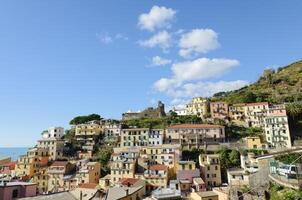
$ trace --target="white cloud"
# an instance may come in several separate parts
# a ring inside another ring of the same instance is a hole
[[[124,40],[128,40],[129,38],[124,35],[120,33],[119,33],[115,35],[115,38],[118,39]]]
[[[169,107],[182,108],[190,101],[192,97],[202,96],[203,97],[209,97],[216,93],[224,91],[225,92],[234,90],[239,89],[249,84],[247,81],[241,80],[237,80],[233,81],[229,81],[207,82],[201,82],[191,83],[185,84],[177,88],[171,88],[167,91],[166,92],[167,95],[173,99],[170,103]]]
[[[172,61],[168,59],[163,58],[159,56],[154,56],[152,59],[152,66],[163,66],[171,63]]]
[[[142,41],[138,41],[138,43],[142,46],[152,48],[157,46],[165,50],[170,47],[171,41],[171,35],[166,31],[161,31],[153,36],[147,40]]]
[[[209,78],[216,77],[220,76],[230,69],[239,65],[239,61],[238,60],[230,59],[216,59],[201,58],[190,61],[187,61],[173,64],[171,69],[174,75],[174,78],[180,81],[201,80],[203,80]]]
[[[154,88],[159,91],[162,92],[166,92],[173,88],[178,86],[179,84],[177,80],[173,79],[162,78],[160,79],[154,83]]]
[[[189,58],[193,56],[193,55],[197,55],[202,53],[206,53],[219,47],[220,45],[218,41],[218,34],[214,31],[211,29],[193,29],[193,30],[187,33],[182,34],[178,45],[180,47],[179,54],[181,56],[185,58]]]
[[[107,33],[105,34],[97,34],[97,36],[100,41],[101,42],[105,44],[108,44],[113,42],[113,38],[108,34]]]
[[[161,92],[165,91],[167,92],[171,92],[170,89],[180,85],[185,82],[190,81],[204,80],[215,77],[218,77],[222,75],[232,68],[239,65],[239,61],[234,59],[215,58],[213,59],[204,58],[201,58],[190,61],[181,62],[177,63],[174,63],[171,68],[173,74],[171,78],[163,78],[155,82],[154,86],[156,90]],[[171,91],[174,92],[174,90]]]
[[[176,63],[172,65],[171,70],[172,70],[172,74],[171,78],[162,78],[155,82],[153,86],[158,91],[163,93],[167,95],[173,99],[171,103],[176,103],[173,105],[177,105],[178,103],[183,104],[186,100],[195,96],[202,96],[207,97],[211,96],[215,93],[223,91],[228,91],[238,89],[248,84],[248,82],[243,80],[227,81],[210,82],[205,80],[210,78],[217,77],[222,75],[234,67],[239,66],[239,61],[234,59],[223,59],[216,58],[212,59],[204,58],[200,58],[195,60]]]
[[[108,44],[109,44],[113,42],[116,40],[128,40],[129,38],[124,35],[120,33],[114,34],[116,35],[111,35],[108,33],[99,33],[98,32],[97,37],[101,43]]]
[[[168,28],[171,26],[171,22],[175,16],[176,12],[176,11],[170,8],[167,8],[163,6],[161,7],[157,6],[153,6],[149,12],[150,13],[144,13],[139,16],[138,22],[138,26],[142,29],[153,31],[158,28]]]
[[[227,81],[209,82],[205,82],[189,83],[185,84],[180,88],[175,90],[173,94],[174,94],[173,98],[185,98],[198,96],[209,97],[218,92],[222,92],[223,91],[225,92],[235,90],[243,87],[249,84],[247,83],[249,82],[242,80],[237,80],[233,81]]]

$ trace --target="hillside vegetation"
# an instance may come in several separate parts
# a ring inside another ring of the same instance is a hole
[[[302,60],[283,67],[281,67],[276,70],[270,69],[265,70],[262,76],[254,83],[241,89],[229,92],[220,92],[215,94],[212,99],[214,101],[223,101],[227,102],[231,104],[237,103],[252,102],[269,102],[274,103],[293,102],[302,100]]]

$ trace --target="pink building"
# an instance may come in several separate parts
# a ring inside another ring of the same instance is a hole
[[[228,104],[224,102],[211,102],[210,105],[210,110],[212,118],[225,119],[229,118],[228,117],[229,112],[228,109]]]
[[[15,175],[11,173],[15,170],[15,167],[16,163],[14,162],[6,162],[8,163],[0,164],[0,176],[13,176]]]
[[[4,182],[0,182],[0,199],[3,200],[13,200],[18,198],[31,197],[36,196],[37,189],[37,185],[35,183],[19,182],[8,182],[2,181]]]

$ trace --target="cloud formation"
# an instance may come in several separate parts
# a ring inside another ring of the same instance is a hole
[[[218,92],[224,91],[228,91],[241,88],[249,83],[243,80],[227,81],[209,82],[208,79],[221,76],[231,69],[239,65],[240,64],[238,60],[232,59],[216,58],[212,59],[206,58],[198,58],[198,59],[176,63],[173,64],[171,68],[172,74],[171,78],[162,78],[156,81],[153,86],[158,91],[164,93],[173,99],[172,103],[173,102],[180,101],[184,101],[184,99],[196,96],[204,96],[208,97]]]
[[[152,66],[162,66],[172,63],[172,61],[168,59],[163,58],[159,56],[153,56],[151,62],[152,60]]]
[[[247,83],[249,82],[242,80],[237,80],[233,81],[227,81],[209,82],[205,82],[189,83],[185,84],[178,88],[173,88],[167,91],[167,94],[175,99],[188,98],[190,98],[198,96],[209,97],[216,93],[224,91],[225,92],[234,90],[239,89],[249,84]]]
[[[138,21],[138,25],[140,29],[144,30],[153,31],[156,29],[164,28],[168,28],[171,26],[171,22],[174,18],[176,13],[176,11],[170,8],[167,8],[163,6],[161,7],[157,6],[153,6],[149,12],[150,13],[144,13],[139,16]]]
[[[168,49],[170,47],[172,39],[171,40],[171,35],[166,31],[161,31],[154,35],[150,38],[146,40],[140,41],[138,41],[139,45],[144,46],[142,47],[147,47],[151,48],[158,47],[162,48],[164,50]]]
[[[113,42],[113,39],[109,34],[105,33],[107,34],[97,34],[97,37],[101,43],[108,44]]]
[[[99,33],[98,32],[97,37],[101,43],[105,44],[109,44],[115,41],[116,40],[128,40],[129,38],[124,35],[120,33],[114,34],[116,35],[111,35],[108,33]]]
[[[198,55],[202,53],[206,53],[219,47],[220,45],[218,41],[218,34],[214,31],[211,29],[194,29],[190,31],[190,32],[182,34],[178,45],[180,49],[179,51],[179,55],[185,58],[189,58],[195,55]]]
[[[172,78],[163,78],[157,81],[154,85],[157,90],[162,92],[174,85],[179,85],[187,81],[201,80],[205,80],[209,78],[218,77],[222,75],[226,72],[234,67],[238,66],[240,64],[238,60],[232,59],[228,59],[220,58],[222,59],[213,58],[215,59],[203,58],[198,58],[198,59],[176,63],[173,64],[171,68],[172,72]]]

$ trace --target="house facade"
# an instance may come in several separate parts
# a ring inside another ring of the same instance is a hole
[[[185,149],[200,148],[201,145],[204,145],[205,142],[224,142],[225,140],[225,131],[224,126],[217,125],[203,124],[180,124],[178,125],[173,125],[169,127],[166,131],[166,143],[173,144],[180,144],[184,150]]]

